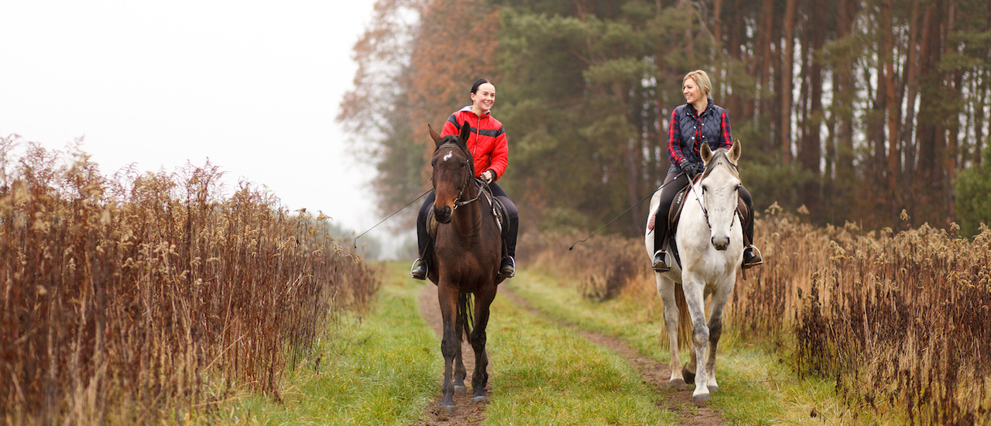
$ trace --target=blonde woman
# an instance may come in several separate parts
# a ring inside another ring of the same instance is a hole
[[[668,214],[673,198],[704,170],[700,149],[702,143],[707,143],[712,151],[721,148],[730,148],[733,143],[728,115],[725,109],[714,104],[710,95],[712,85],[707,73],[701,69],[688,73],[683,79],[683,93],[687,104],[680,105],[673,111],[668,133],[668,152],[671,165],[661,190],[660,204],[654,218],[654,246],[656,250],[653,257],[653,270],[660,272],[668,271],[671,267],[663,261],[666,253],[663,249],[663,242],[668,236]],[[752,245],[754,233],[753,214],[743,225],[746,240],[752,244],[745,247],[742,268],[747,269],[762,263],[760,252]],[[753,212],[751,195],[742,185],[739,190],[739,196],[746,204],[749,210]]]

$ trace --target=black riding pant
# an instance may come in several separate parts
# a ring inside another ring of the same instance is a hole
[[[505,240],[509,256],[515,257],[515,253],[518,230],[518,209],[505,192],[498,184],[491,182],[489,187],[495,197],[499,199],[504,205],[509,216],[509,227],[508,232],[504,232]],[[417,218],[417,228],[418,250],[419,255],[422,259],[430,239],[427,231],[426,222],[427,215],[435,200],[435,195],[434,191],[430,191],[420,208]]]
[[[664,238],[667,238],[668,226],[668,218],[672,201],[677,194],[688,185],[689,180],[686,173],[668,172],[661,190],[660,202],[656,213],[654,225],[654,243],[655,251],[660,249],[663,245]],[[749,192],[745,187],[740,186],[739,196],[744,202],[751,213],[749,218],[743,224],[743,229],[748,241],[753,243],[754,229],[752,198]]]

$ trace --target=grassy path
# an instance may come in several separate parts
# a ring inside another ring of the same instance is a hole
[[[341,318],[341,325],[319,345],[314,355],[288,377],[281,405],[264,396],[244,397],[198,417],[194,423],[273,424],[431,425],[436,424],[543,425],[652,424],[823,424],[850,423],[831,402],[829,383],[796,380],[778,360],[742,342],[728,341],[720,345],[720,390],[703,410],[681,402],[675,391],[658,385],[648,372],[654,369],[666,369],[667,355],[657,341],[663,327],[661,319],[646,318],[634,302],[621,300],[595,304],[583,299],[574,288],[551,278],[523,272],[502,286],[494,304],[488,331],[490,404],[480,408],[459,403],[458,412],[469,414],[459,419],[430,417],[429,406],[439,395],[443,362],[439,338],[428,320],[421,315],[418,300],[430,284],[407,279],[405,264],[389,263],[383,277],[383,285],[370,312],[360,318]],[[655,374],[666,382],[666,373]]]

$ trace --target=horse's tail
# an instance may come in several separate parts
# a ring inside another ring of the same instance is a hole
[[[473,325],[473,311],[474,299],[472,293],[463,292],[459,292],[457,308],[457,321],[463,325],[464,332],[464,336],[470,340],[470,336]]]
[[[678,330],[678,349],[684,349],[688,347],[692,337],[693,326],[690,315],[682,283],[675,283],[675,303],[679,311]]]

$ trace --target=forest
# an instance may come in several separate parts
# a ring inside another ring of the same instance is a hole
[[[712,76],[712,99],[729,112],[733,136],[744,145],[741,173],[759,212],[774,204],[805,214],[813,224],[854,222],[866,228],[931,226],[957,229],[962,236],[978,234],[982,222],[991,224],[991,155],[988,150],[991,91],[991,4],[975,0],[653,0],[379,0],[366,32],[353,49],[359,68],[337,119],[358,138],[351,146],[377,158],[376,192],[381,213],[396,211],[430,186],[426,156],[433,150],[426,124],[440,126],[451,112],[469,103],[469,89],[475,78],[489,78],[499,91],[493,115],[504,123],[510,142],[510,166],[500,183],[520,206],[523,229],[593,229],[613,219],[648,196],[661,184],[669,166],[665,140],[672,110],[684,101],[680,81],[687,72],[703,68]],[[629,236],[640,234],[648,210],[642,205],[619,219],[606,231]]]

